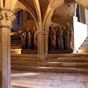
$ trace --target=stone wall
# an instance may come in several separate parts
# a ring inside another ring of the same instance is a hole
[[[57,23],[61,25],[66,25],[67,22],[68,24],[68,22],[72,24],[73,24],[73,16],[71,16],[59,17],[55,16],[57,17],[53,17],[52,20],[52,22]]]

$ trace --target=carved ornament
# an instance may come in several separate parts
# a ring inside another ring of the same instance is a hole
[[[16,18],[15,17],[14,13],[10,10],[4,9],[0,9],[0,19],[1,21],[4,20],[8,21],[12,21]]]

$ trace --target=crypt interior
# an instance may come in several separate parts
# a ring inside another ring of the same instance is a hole
[[[0,3],[1,7],[0,18],[1,25],[0,23],[0,48],[1,46],[0,55],[0,78],[1,76],[0,84],[0,88],[88,88],[88,74],[87,76],[88,70],[88,1],[86,0],[33,0],[13,0],[15,1],[9,0],[1,0]]]

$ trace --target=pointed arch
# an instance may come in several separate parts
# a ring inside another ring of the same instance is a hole
[[[43,29],[41,28],[42,26],[42,22],[41,11],[40,7],[39,0],[33,0],[35,8],[37,15],[37,20],[39,28],[38,26],[38,28]]]
[[[53,11],[59,6],[60,6],[65,3],[65,0],[51,0],[48,5],[47,8],[47,9],[44,16],[43,25],[46,26],[44,25],[48,23],[47,22],[50,18],[49,13],[51,16],[51,11],[53,15]],[[86,8],[88,8],[88,1],[86,0],[74,0],[73,3],[77,3],[81,5]]]
[[[52,16],[53,14],[53,12],[57,7],[62,5],[63,3],[64,5],[64,0],[51,0],[49,4],[48,5],[44,18],[43,22],[43,26],[46,26],[45,23],[46,25]]]
[[[31,5],[29,4],[32,2],[32,4],[33,4],[32,0],[31,2],[30,1],[22,0],[18,0],[20,3],[24,5],[26,9],[32,16],[35,22],[37,28],[37,14],[34,7]]]

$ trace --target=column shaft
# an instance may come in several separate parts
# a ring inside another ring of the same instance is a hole
[[[38,58],[41,62],[42,61],[45,59],[44,54],[44,35],[43,31],[40,31],[38,34]]]
[[[12,11],[8,9],[4,9],[4,8],[0,10],[0,77],[1,77],[0,81],[1,79],[0,84],[0,88],[11,88],[11,76],[10,78],[11,72],[11,64],[10,60],[11,62],[11,57],[10,52],[11,54],[11,50],[10,46],[11,48],[10,42],[11,44],[10,39],[10,33],[12,22],[13,18],[14,20],[14,15]]]
[[[1,74],[0,75],[2,75],[2,81],[1,82],[3,83],[0,83],[1,84],[3,85],[0,86],[0,88],[10,88],[10,83],[11,77],[10,76],[11,72],[11,68],[10,64],[11,66],[10,59],[10,29],[6,28],[0,28],[0,63],[1,61],[0,66],[0,70]]]
[[[45,51],[44,54],[46,55],[44,55],[46,59],[48,56],[48,31],[46,31],[44,37],[45,37],[44,42],[45,40]]]

